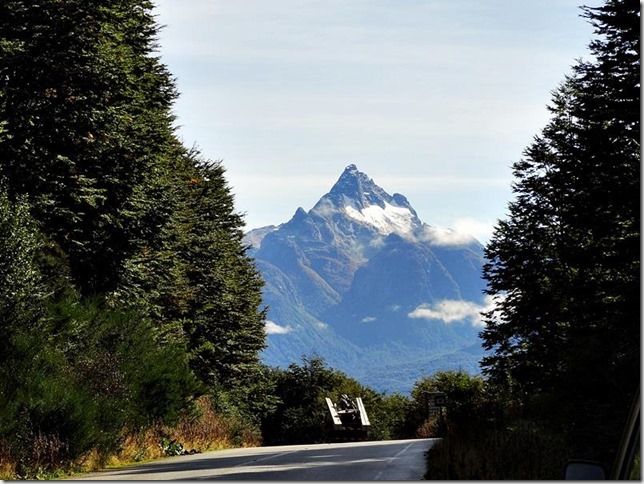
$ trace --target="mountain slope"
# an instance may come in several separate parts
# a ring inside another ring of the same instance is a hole
[[[478,336],[476,309],[484,305],[482,278],[483,248],[474,238],[430,226],[422,222],[408,200],[401,194],[390,195],[354,165],[349,165],[328,193],[322,196],[309,212],[299,207],[288,223],[254,230],[245,235],[250,250],[265,281],[264,301],[269,307],[268,346],[262,357],[270,365],[284,366],[306,354],[317,353],[331,365],[381,390],[408,391],[415,380],[429,372],[450,367],[478,371],[476,362],[482,353]]]

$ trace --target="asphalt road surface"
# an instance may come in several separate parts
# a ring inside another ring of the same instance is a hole
[[[426,466],[425,453],[437,439],[406,440],[325,444],[232,449],[185,456],[173,457],[138,465],[84,475],[72,479],[109,480],[268,480],[274,481],[291,480],[299,481],[320,480],[422,480]]]

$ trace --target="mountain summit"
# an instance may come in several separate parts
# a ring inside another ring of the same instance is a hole
[[[458,368],[478,372],[477,362],[482,353],[478,338],[477,309],[483,308],[482,247],[474,238],[424,224],[405,196],[397,193],[390,195],[352,163],[347,166],[335,184],[308,212],[300,207],[289,221],[278,226],[257,229],[246,234],[246,242],[252,245],[250,251],[265,281],[263,296],[268,308],[268,346],[263,355],[264,362],[273,365],[284,366],[312,353],[323,356],[329,364],[380,390],[409,391],[414,381],[432,370]]]
[[[422,223],[408,201],[403,195],[396,193],[392,196],[377,185],[364,173],[359,171],[355,164],[350,164],[344,171],[329,193],[323,196],[313,208],[312,212],[321,214],[328,213],[331,207],[342,210],[346,216],[358,222],[373,226],[379,232],[386,235],[390,233],[409,233],[421,227]]]

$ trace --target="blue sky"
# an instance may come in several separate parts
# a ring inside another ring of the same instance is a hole
[[[162,26],[159,55],[175,77],[180,96],[175,106],[179,135],[187,146],[196,145],[207,159],[222,160],[239,212],[245,213],[247,229],[288,221],[299,206],[309,210],[330,188],[348,164],[353,163],[389,193],[404,193],[425,223],[467,231],[485,243],[496,220],[504,217],[511,194],[511,165],[547,123],[551,94],[578,59],[588,58],[587,46],[593,34],[591,26],[581,17],[577,0],[155,0],[157,19]],[[585,2],[591,6],[602,4],[596,0]]]

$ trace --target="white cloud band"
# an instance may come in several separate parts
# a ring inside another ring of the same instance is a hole
[[[478,304],[472,301],[460,300],[442,300],[433,305],[427,304],[421,304],[414,310],[407,315],[411,318],[433,320],[439,320],[445,323],[461,322],[469,320],[473,326],[478,326],[483,327],[484,323],[482,320],[481,313],[491,311],[496,308],[496,304],[495,299],[491,296],[486,296],[483,304]]]
[[[289,326],[284,327],[277,324],[271,321],[267,320],[265,324],[265,330],[267,335],[274,334],[286,334],[292,331],[292,328]]]

